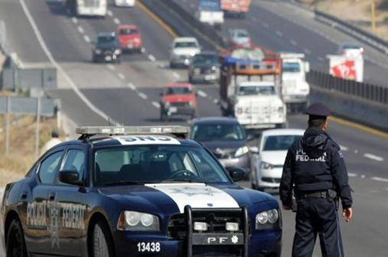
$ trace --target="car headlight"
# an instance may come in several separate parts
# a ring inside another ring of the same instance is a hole
[[[121,54],[121,49],[116,49],[114,52],[115,55],[117,55]]]
[[[249,152],[249,148],[246,146],[242,147],[241,147],[236,151],[234,156],[237,157],[239,157]]]
[[[255,228],[257,229],[261,229],[276,228],[281,226],[281,221],[279,211],[276,209],[271,209],[257,214],[255,220]]]
[[[141,231],[159,231],[160,229],[159,220],[157,216],[151,214],[133,211],[124,211],[120,214],[118,222],[117,227],[118,230]]]
[[[274,167],[273,165],[267,162],[262,161],[260,164],[260,170],[262,170],[273,169]]]
[[[95,49],[95,53],[97,54],[101,54],[102,53],[100,49]]]

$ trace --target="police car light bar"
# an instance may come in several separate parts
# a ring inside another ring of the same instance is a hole
[[[76,133],[81,134],[85,136],[90,135],[102,134],[111,135],[122,135],[145,134],[188,134],[190,130],[189,127],[173,125],[174,126],[125,126],[121,127],[113,126],[85,126],[76,128]]]

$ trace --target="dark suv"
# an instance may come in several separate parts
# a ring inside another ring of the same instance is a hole
[[[220,76],[220,72],[219,57],[216,52],[201,52],[194,56],[192,61],[189,66],[188,71],[188,80],[190,83],[203,82],[214,82],[218,80]]]
[[[95,42],[95,45],[92,52],[93,58],[93,62],[113,62],[120,63],[121,53],[120,43],[118,39],[115,34],[116,33],[99,33]]]
[[[243,127],[239,123],[237,119],[230,117],[205,117],[192,120],[191,130],[189,136],[189,137],[194,140],[204,144],[218,159],[222,165],[226,167],[236,166],[246,169],[245,178],[248,179],[250,174],[250,152],[248,144],[248,140],[252,137],[247,135]]]

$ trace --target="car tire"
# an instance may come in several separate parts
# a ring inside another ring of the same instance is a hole
[[[92,236],[91,247],[90,251],[92,257],[108,257],[113,256],[113,252],[111,236],[110,236],[108,227],[102,220],[96,222],[94,226]]]
[[[6,256],[9,257],[27,257],[27,251],[22,227],[20,221],[16,219],[15,219],[11,222],[7,235]]]

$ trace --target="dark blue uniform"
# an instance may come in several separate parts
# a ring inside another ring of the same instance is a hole
[[[321,242],[322,256],[344,256],[337,211],[337,204],[338,196],[341,200],[343,209],[350,208],[352,205],[351,189],[348,183],[348,177],[346,168],[340,148],[321,127],[309,126],[302,139],[294,143],[289,150],[286,158],[279,190],[280,198],[284,206],[292,206],[293,191],[294,192],[297,204],[295,232],[292,257],[311,257],[312,255],[317,234],[320,235]],[[328,113],[318,108],[318,112],[306,113],[310,114],[310,119],[325,119]],[[320,117],[315,116],[318,113]]]

